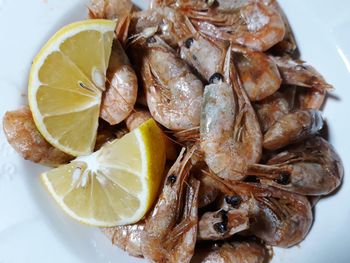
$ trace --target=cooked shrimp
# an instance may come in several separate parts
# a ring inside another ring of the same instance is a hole
[[[152,28],[156,31],[167,44],[174,48],[180,47],[180,56],[200,74],[202,78],[208,81],[209,79],[214,73],[219,72],[222,74],[224,73],[219,71],[222,70],[227,47],[227,43],[218,41],[214,41],[209,37],[197,31],[193,26],[190,20],[184,15],[177,10],[167,7],[150,9],[145,12],[141,12],[134,16],[132,20],[131,27],[133,34],[132,38],[145,34]]]
[[[217,10],[214,8],[203,11],[188,10],[188,8],[184,11],[192,20],[196,28],[200,31],[211,36],[211,37],[230,41],[236,44],[242,45],[256,51],[265,51],[281,41],[285,35],[285,26],[283,20],[280,15],[275,9],[258,2],[251,2],[232,11],[230,9],[228,12]]]
[[[286,115],[282,117],[274,124],[270,127],[264,135],[263,144],[263,148],[270,150],[276,150],[288,145],[302,140],[306,138],[316,134],[323,126],[323,120],[321,112],[317,110],[311,109],[306,110],[300,110]]]
[[[222,179],[212,173],[208,173],[216,182],[217,187],[221,189],[222,192],[228,196],[233,195],[235,201],[239,195],[239,202],[234,202],[235,208],[248,211],[250,222],[249,232],[263,240],[268,245],[283,247],[290,247],[302,241],[307,234],[313,222],[313,217],[310,203],[306,197],[261,184],[251,183],[234,182]]]
[[[117,40],[114,41],[109,62],[107,73],[106,91],[104,91],[101,107],[100,117],[113,125],[120,123],[131,113],[137,98],[138,83],[136,75],[123,48],[120,43],[124,43],[127,37],[130,20],[129,14],[134,6],[130,0],[93,0],[89,8],[89,17],[93,19],[114,19],[118,18],[118,21],[116,30]]]
[[[322,76],[314,69],[311,66],[305,65],[303,67],[302,62],[296,62],[298,61],[291,62],[287,56],[286,60],[289,61],[289,70],[286,62],[281,63],[279,69],[285,73],[283,73],[286,77],[285,83],[291,83],[295,82],[302,86],[296,87],[295,102],[292,108],[297,109],[320,109],[324,102],[328,91],[333,87],[326,83]],[[293,64],[296,66],[293,68]],[[302,65],[299,68],[298,65]],[[281,66],[284,64],[286,66]],[[290,87],[285,89],[290,89]]]
[[[144,222],[142,221],[136,224],[120,226],[109,228],[101,228],[102,232],[110,239],[113,245],[116,245],[133,256],[137,257],[141,257],[143,256],[141,248],[142,241],[141,237],[144,230]]]
[[[246,92],[248,96],[251,101],[259,101],[271,95],[277,91],[280,87],[282,82],[278,69],[274,61],[262,52],[257,52],[246,50],[234,48],[235,54],[235,61],[239,75]]]
[[[24,106],[16,110],[7,112],[3,118],[3,129],[8,142],[24,159],[50,166],[57,166],[69,162],[73,157],[61,151],[50,144],[46,140],[39,132],[35,124],[29,107]]]
[[[263,0],[264,4],[273,8],[278,12],[282,18],[284,22],[285,28],[286,30],[284,39],[273,47],[273,50],[278,52],[280,54],[286,54],[293,55],[295,54],[297,50],[297,46],[295,38],[288,20],[285,13],[284,12],[279,4],[276,0]]]
[[[160,196],[153,210],[146,220],[145,230],[142,236],[143,239],[142,248],[143,253],[146,258],[153,262],[175,262],[170,259],[175,257],[177,253],[182,253],[174,249],[179,238],[185,240],[190,237],[184,237],[188,232],[193,230],[193,226],[197,223],[192,220],[183,220],[180,225],[175,225],[180,213],[181,208],[180,203],[185,181],[189,174],[190,166],[190,160],[194,149],[189,150],[184,156],[184,148],[180,154],[177,160],[169,171],[167,176]],[[193,255],[187,255],[188,258],[184,262],[188,262]],[[190,219],[194,216],[189,211]],[[198,194],[198,189],[193,192]],[[194,203],[197,198],[192,198]],[[197,207],[195,203],[192,206]]]
[[[188,18],[177,10],[167,7],[160,8],[156,8],[139,14],[133,18],[131,25],[132,31],[136,35],[144,34],[150,28],[157,28],[157,32],[166,43],[175,48],[180,47],[180,56],[200,74],[202,78],[208,81],[209,79],[214,73],[219,72],[222,74],[224,73],[219,71],[222,70],[226,52],[227,44],[218,41],[214,42],[211,38],[197,31]]]
[[[260,127],[254,111],[247,96],[244,91],[240,83],[236,72],[231,62],[231,52],[229,48],[225,63],[225,81],[223,76],[219,74],[214,74],[213,78],[213,83],[205,87],[200,128],[201,144],[201,148],[205,155],[205,160],[209,168],[220,177],[235,180],[243,179],[244,175],[243,172],[248,164],[254,163],[258,162],[261,156],[262,138]]]
[[[285,23],[281,15],[280,9],[277,9],[275,4],[269,3],[261,3],[261,1],[252,0],[250,1],[228,1],[224,0],[212,1],[214,0],[206,1],[201,0],[199,1],[183,0],[178,1],[160,0],[156,0],[152,2],[152,7],[159,7],[169,6],[178,10],[182,13],[190,18],[199,31],[204,32],[212,37],[230,41],[233,43],[245,46],[251,49],[259,51],[265,51],[273,46],[283,40],[286,32]]]
[[[177,56],[175,52],[162,40],[157,36],[153,36],[147,39],[142,38],[135,42],[133,46],[140,52],[138,59],[141,66],[141,73],[147,98],[148,107],[154,119],[167,128],[173,130],[182,130],[192,128],[199,125],[201,104],[203,91],[203,84],[191,71],[188,65]]]
[[[131,66],[128,58],[118,40],[115,40],[112,49],[107,75],[107,86],[102,99],[100,116],[112,125],[122,122],[131,112],[136,102],[137,96],[138,84],[136,74]]]
[[[130,30],[132,35],[131,39],[141,35],[146,35],[150,36],[150,32],[157,32],[166,43],[175,49],[178,45],[179,41],[183,40],[188,38],[189,34],[187,22],[188,18],[179,12],[174,9],[166,7],[157,8],[146,10],[139,12],[133,14],[130,26]]]
[[[315,137],[302,142],[298,145],[293,145],[287,148],[282,152],[276,155],[269,160],[266,165],[256,164],[249,166],[247,174],[257,176],[261,183],[273,186],[288,191],[300,194],[317,196],[322,195],[327,195],[336,189],[341,183],[344,173],[344,169],[340,157],[329,143],[320,137]]]
[[[278,67],[282,77],[283,83],[289,85],[294,85],[303,87],[312,88],[321,91],[328,91],[333,89],[332,85],[328,84],[320,73],[315,70],[312,66],[308,65],[304,62],[294,60],[288,56],[281,57],[277,57],[269,56],[274,60]]]
[[[89,18],[94,19],[98,18],[111,19],[115,19],[130,13],[133,9],[133,5],[131,1],[129,0],[92,0],[88,8],[89,14]]]
[[[197,31],[193,26],[189,20],[190,19],[185,18],[184,25],[186,25],[186,31],[187,33],[186,38],[182,38],[178,43],[180,50],[181,58],[191,65],[206,81],[210,81],[210,77],[217,73],[224,74],[223,70],[224,66],[225,58],[227,47],[227,43],[222,42],[218,41],[214,42],[213,40]]]
[[[157,31],[158,31],[158,27],[162,22],[162,15],[159,11],[158,9],[148,9],[136,12],[132,14],[129,28],[130,34],[129,39],[132,39],[140,35],[145,33],[145,31],[153,29]]]
[[[290,247],[302,241],[309,231],[313,221],[313,217],[310,204],[306,197],[282,191],[279,191],[273,188],[262,189],[262,192],[254,195],[257,199],[258,203],[259,211],[256,215],[256,219],[255,224],[252,224],[250,229],[253,234],[265,241],[266,244],[281,247]]]
[[[151,3],[151,8],[168,6],[174,8],[179,8],[184,9],[191,8],[194,10],[206,10],[210,8],[214,8],[217,10],[224,12],[228,12],[236,10],[250,3],[252,1],[244,0],[214,0],[216,1],[211,0],[207,1],[208,0],[152,0]],[[254,1],[256,0],[251,0]]]
[[[264,133],[274,124],[282,117],[286,115],[290,112],[290,106],[287,100],[283,94],[277,91],[274,94],[263,100],[254,104],[254,106],[261,128],[262,132]]]
[[[270,256],[267,248],[263,245],[256,242],[250,241],[229,241],[222,244],[217,244],[213,245],[209,248],[205,247],[196,249],[195,255],[192,262],[203,263],[265,263],[269,261]]]
[[[290,193],[273,188],[260,185],[242,185],[234,187],[234,191],[238,192],[245,198],[250,195],[251,195],[249,203],[252,220],[250,227],[250,232],[265,241],[265,244],[282,247],[290,247],[302,241],[307,234],[312,224],[313,220],[312,212],[310,204],[306,197],[299,195]]]
[[[92,0],[91,4],[88,7],[88,17],[91,19],[108,19],[117,21],[117,25],[115,31],[117,39],[124,45],[127,38],[129,29],[130,21],[130,14],[132,10],[136,9],[132,2],[129,0]]]

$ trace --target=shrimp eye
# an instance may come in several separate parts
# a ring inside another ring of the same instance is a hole
[[[276,180],[275,178],[275,182],[282,185],[286,185],[290,184],[291,180],[291,174],[288,172],[282,172]]]
[[[232,195],[234,196],[226,196],[225,199],[226,203],[227,203],[233,207],[238,207],[240,204],[242,200],[240,196],[236,195]]]
[[[192,38],[188,38],[184,43],[185,47],[189,49],[192,45],[194,41],[194,39]]]
[[[219,81],[223,81],[224,78],[223,77],[220,73],[214,73],[209,79],[209,83],[212,84],[218,83]]]
[[[174,175],[170,175],[167,179],[167,184],[169,184],[173,185],[176,181],[177,177]]]
[[[146,39],[147,43],[152,44],[150,43],[155,43],[156,41],[156,39],[152,36],[148,38],[147,37],[147,41]]]
[[[244,180],[244,182],[253,183],[259,183],[259,181],[257,177],[255,176],[247,176]]]
[[[226,232],[227,231],[227,227],[226,224],[222,223],[224,222],[218,222],[220,223],[215,223],[213,226],[215,231],[219,233],[223,233],[222,234]]]

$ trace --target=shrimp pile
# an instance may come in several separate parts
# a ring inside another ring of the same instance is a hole
[[[324,122],[320,109],[324,104],[327,93],[333,89],[316,69],[298,58],[298,48],[287,18],[276,0],[152,0],[150,9],[140,11],[128,0],[94,0],[89,7],[89,18],[118,19],[107,76],[106,87],[101,105],[100,124],[97,137],[96,150],[108,141],[122,136],[152,118],[159,124],[166,140],[167,169],[159,196],[150,212],[139,223],[101,229],[112,242],[133,256],[146,258],[149,262],[266,263],[272,258],[272,246],[286,248],[299,244],[307,235],[313,223],[313,208],[321,197],[334,192],[341,184],[344,172],[342,162],[332,145],[321,136]],[[29,108],[22,108],[5,114],[3,125],[8,141],[25,159],[55,166],[66,163],[72,158],[49,145],[36,129]]]

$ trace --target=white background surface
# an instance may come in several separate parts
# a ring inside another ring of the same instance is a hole
[[[330,139],[342,158],[345,166],[345,179],[342,187],[336,195],[324,199],[317,205],[314,224],[305,241],[291,249],[275,249],[274,263],[325,263],[332,262],[343,263],[350,262],[350,184],[349,177],[350,128],[350,0],[279,0],[288,16],[299,44],[303,59],[315,66],[336,89],[325,107],[324,115],[328,122]],[[40,184],[38,174],[43,168],[21,159],[7,143],[0,126],[0,263],[15,263],[30,262],[43,263],[50,262],[54,263],[69,262],[75,263],[142,262],[113,247],[107,239],[96,229],[78,224],[63,214],[53,202]],[[86,15],[87,0],[0,0],[0,116],[2,117],[6,110],[11,110],[26,102],[26,90],[28,74],[32,59],[49,37],[61,27],[70,22],[83,19]]]

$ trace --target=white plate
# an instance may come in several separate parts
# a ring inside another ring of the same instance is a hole
[[[347,178],[350,147],[350,123],[349,119],[350,109],[350,37],[349,33],[350,23],[350,0],[279,0],[290,20],[302,53],[302,58],[315,66],[336,89],[333,94],[335,98],[329,99],[324,112],[329,126],[330,140],[343,159],[346,172],[344,184],[337,194],[324,199],[317,205],[314,224],[305,241],[291,249],[275,249],[274,263],[324,263],[332,262],[343,263],[350,262],[350,231],[348,225],[350,221],[350,182]],[[44,168],[21,159],[6,142],[1,127],[0,136],[0,263],[13,263],[30,262],[43,263],[50,262],[54,263],[69,262],[85,263],[108,262],[145,262],[139,259],[133,258],[111,245],[107,239],[96,229],[78,224],[63,214],[40,184],[38,174]],[[86,16],[87,0],[0,0],[0,115],[26,102],[26,87],[31,61],[40,48],[55,31],[67,23],[82,19]]]

